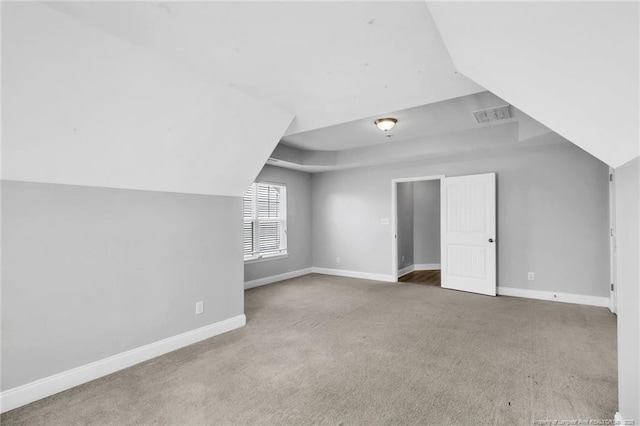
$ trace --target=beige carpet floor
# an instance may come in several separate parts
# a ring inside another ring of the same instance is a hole
[[[616,319],[607,309],[508,297],[489,297],[406,283],[395,284],[318,275],[310,275],[246,291],[248,326],[174,352],[7,413],[1,416],[2,425],[23,424],[69,425],[78,424],[385,424],[530,425],[534,420],[612,419],[617,408]]]

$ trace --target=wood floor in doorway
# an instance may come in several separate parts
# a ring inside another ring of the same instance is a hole
[[[421,271],[414,271],[399,278],[398,281],[403,282],[413,283],[426,285],[441,286],[441,277],[440,270],[423,270]]]

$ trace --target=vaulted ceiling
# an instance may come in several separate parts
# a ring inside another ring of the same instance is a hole
[[[613,167],[619,166],[640,154],[639,64],[640,6],[638,2],[593,1],[519,2],[429,2],[429,8],[458,70],[471,79],[519,108],[557,133]]]
[[[638,156],[638,5],[634,3],[444,2],[216,2],[88,2],[2,3],[3,179],[239,196],[281,140],[275,153],[310,171],[355,166],[389,156],[389,151],[443,156],[452,147],[465,150],[512,141],[533,140],[542,133],[554,131],[614,167]],[[515,118],[496,125],[481,126],[469,121],[475,107],[496,106],[493,102],[512,104]],[[373,118],[393,112],[401,118],[389,150],[371,123]]]
[[[185,66],[196,73],[294,113],[296,117],[287,134],[302,132],[386,112],[440,101],[485,90],[457,72],[423,1],[403,2],[352,1],[328,2],[216,2],[82,2],[46,3],[54,8],[146,50]]]
[[[251,183],[293,118],[293,114],[235,89],[201,77],[183,66],[96,29],[40,3],[12,3],[2,2],[2,178],[11,180],[188,193],[240,196]]]

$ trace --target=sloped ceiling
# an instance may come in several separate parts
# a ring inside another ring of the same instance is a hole
[[[449,55],[423,1],[328,1],[311,2],[307,1],[224,2],[218,1],[176,2],[51,2],[47,5],[151,52],[180,64],[201,75],[292,112],[297,116],[286,134],[296,133],[474,93],[485,90],[455,71]]]
[[[519,2],[428,2],[428,6],[458,71],[515,106],[580,147],[613,167],[619,166],[639,155],[639,56],[639,6],[637,2]]]
[[[293,114],[231,88],[205,79],[185,68],[38,3],[2,3],[2,122],[2,179],[188,193],[241,196],[259,172],[293,118]]]
[[[282,137],[298,140],[304,133],[360,120],[393,111],[400,111],[484,92],[485,88],[554,131],[614,167],[638,155],[638,7],[637,3],[546,2],[350,2],[124,2],[2,3],[3,179],[222,195],[241,195]],[[485,131],[503,133],[504,140],[531,138],[548,130],[530,118],[506,129]],[[303,154],[322,160],[315,164],[345,166],[366,154],[352,150],[340,156],[334,153]],[[370,148],[365,157],[388,157],[379,147]],[[408,137],[406,154],[415,140]]]
[[[258,173],[282,136],[379,114],[478,93],[484,89],[456,72],[424,1],[400,2],[2,2],[3,179],[135,189],[240,196]]]

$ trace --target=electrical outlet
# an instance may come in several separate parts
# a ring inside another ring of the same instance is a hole
[[[203,301],[200,301],[196,302],[195,314],[198,315],[203,313],[204,309],[204,303]]]
[[[390,223],[390,219],[388,218],[382,218],[380,221],[381,225],[389,225]]]
[[[535,279],[535,275],[534,272],[528,272],[528,280],[533,280]]]
[[[340,257],[336,257],[336,263],[339,264],[341,263],[341,259]]]

